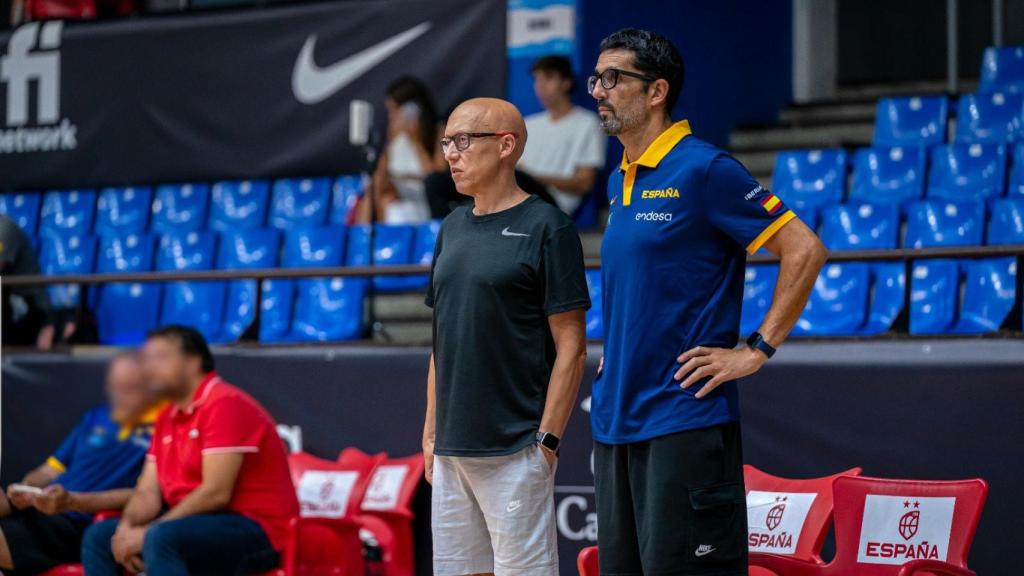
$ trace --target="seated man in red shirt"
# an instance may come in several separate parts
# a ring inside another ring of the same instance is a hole
[[[158,417],[142,475],[122,518],[97,524],[87,529],[82,546],[83,566],[90,576],[120,576],[122,566],[151,576],[228,575],[260,573],[276,567],[285,541],[287,524],[299,511],[283,444],[277,436],[275,422],[265,409],[249,395],[219,378],[214,371],[214,360],[203,337],[192,328],[171,325],[154,330],[148,336],[142,351],[143,367],[151,385],[172,403]]]

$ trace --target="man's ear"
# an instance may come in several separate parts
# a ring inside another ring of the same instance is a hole
[[[509,134],[500,137],[501,148],[500,153],[501,158],[505,158],[514,154],[517,143],[517,138]]]
[[[650,104],[654,107],[654,106],[665,103],[669,92],[669,84],[667,80],[663,79],[657,79],[650,84],[649,89]]]

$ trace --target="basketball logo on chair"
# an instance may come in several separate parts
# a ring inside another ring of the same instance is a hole
[[[905,540],[909,540],[916,535],[920,522],[920,510],[914,510],[903,514],[899,521],[899,533]],[[915,504],[919,506],[916,502]]]
[[[781,523],[786,506],[787,497],[776,498],[777,502],[768,512],[766,516],[766,525],[769,531],[774,531],[779,525]]]

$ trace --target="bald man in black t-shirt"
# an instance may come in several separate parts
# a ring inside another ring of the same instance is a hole
[[[433,483],[432,520],[434,539],[434,572],[439,576],[485,573],[547,576],[558,574],[557,537],[553,506],[554,470],[558,446],[576,398],[585,359],[585,311],[589,305],[580,240],[569,218],[556,208],[524,192],[516,185],[514,170],[528,135],[520,113],[510,103],[494,99],[474,99],[461,104],[450,117],[441,144],[459,192],[473,198],[474,205],[457,207],[444,221],[438,238],[426,303],[433,308],[434,348],[428,378],[428,405],[423,438],[427,480]]]
[[[5,286],[3,290],[2,308],[3,344],[20,346],[33,345],[41,349],[48,349],[52,346],[55,333],[54,320],[48,295],[44,286],[36,286],[9,288]],[[30,238],[14,221],[4,214],[0,214],[0,274],[7,276],[40,274],[40,266]]]

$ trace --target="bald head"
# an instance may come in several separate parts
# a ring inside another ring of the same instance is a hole
[[[512,154],[509,158],[513,165],[518,161],[523,152],[527,138],[526,126],[522,115],[514,105],[507,101],[495,98],[473,98],[462,103],[454,110],[449,118],[446,133],[450,135],[459,132],[510,132],[515,133],[515,144]]]

